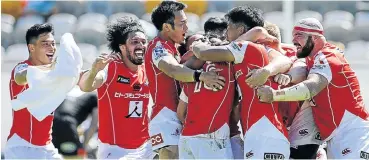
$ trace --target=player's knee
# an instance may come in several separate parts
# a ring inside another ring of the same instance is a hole
[[[306,144],[308,145],[303,145],[299,146],[296,148],[290,148],[291,154],[290,152],[290,157],[293,159],[316,159],[318,148],[319,150],[319,145],[315,144]]]
[[[158,154],[159,152],[159,159],[178,159],[178,146],[176,145],[169,145],[171,146],[167,146],[159,149]]]

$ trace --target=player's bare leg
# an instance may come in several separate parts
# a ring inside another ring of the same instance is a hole
[[[159,149],[158,154],[159,152],[159,159],[178,159],[179,154],[178,153],[178,146],[176,145],[170,145],[172,146],[167,146]]]

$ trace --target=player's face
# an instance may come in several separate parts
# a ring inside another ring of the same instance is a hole
[[[228,23],[228,24],[226,32],[227,40],[230,42],[236,40],[242,33],[240,31],[239,27],[236,25],[232,23]]]
[[[134,64],[137,65],[141,65],[144,61],[144,54],[146,50],[147,46],[147,39],[145,34],[141,32],[131,32],[133,33],[129,33],[128,38],[126,44],[126,55],[129,60]]]
[[[56,51],[56,48],[54,36],[50,33],[42,33],[44,34],[40,34],[39,37],[35,43],[28,46],[30,46],[29,49],[30,49],[32,58],[36,61],[42,65],[50,64],[52,61]]]
[[[175,17],[174,22],[174,29],[171,27],[169,27],[169,37],[173,42],[179,44],[184,43],[186,32],[187,34],[188,29],[187,22],[187,18],[183,10],[182,11],[174,12]]]
[[[227,38],[226,34],[226,30],[218,30],[214,31],[209,31],[209,33],[207,34],[216,36],[216,38],[222,41],[226,40],[226,36]]]
[[[302,32],[294,31],[293,32],[293,43],[295,46],[297,50],[297,57],[300,58],[304,58],[310,55],[310,54],[314,47],[314,42],[312,40],[312,36]]]

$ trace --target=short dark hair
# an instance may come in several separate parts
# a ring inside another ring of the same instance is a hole
[[[168,23],[172,25],[173,29],[174,27],[174,21],[175,17],[174,12],[177,12],[183,10],[187,7],[184,3],[172,1],[162,1],[153,11],[151,17],[152,22],[156,28],[160,31],[162,31],[162,26],[164,23]]]
[[[218,17],[212,17],[208,19],[204,24],[204,29],[205,33],[208,33],[210,31],[222,31],[226,29],[227,29],[227,23],[226,19]]]
[[[32,27],[27,30],[26,35],[26,41],[27,45],[31,43],[33,43],[40,37],[38,36],[44,33],[52,33],[50,34],[54,35],[54,29],[52,24],[48,23],[43,23],[45,24],[36,24],[32,26]]]
[[[232,23],[243,25],[245,28],[245,32],[250,29],[257,26],[263,27],[264,25],[264,19],[262,15],[262,11],[260,9],[249,6],[239,6],[230,10],[225,16],[228,21]]]
[[[107,36],[108,46],[110,50],[114,52],[119,53],[121,52],[119,46],[121,44],[125,45],[128,38],[129,33],[136,32],[140,32],[145,33],[143,28],[138,19],[128,16],[124,16],[120,18],[119,18],[108,25],[107,30]]]

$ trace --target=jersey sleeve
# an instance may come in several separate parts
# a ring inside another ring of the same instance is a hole
[[[248,48],[248,43],[249,43],[248,41],[236,42],[234,41],[229,44],[225,46],[228,48],[226,49],[230,50],[233,55],[235,59],[234,63],[237,64],[242,63],[243,60],[246,52],[247,46]]]
[[[158,67],[159,62],[163,59],[170,58],[174,58],[168,49],[166,49],[162,44],[161,46],[160,41],[154,48],[152,51],[152,60],[156,67]]]
[[[329,62],[327,58],[323,53],[318,53],[320,54],[316,56],[314,60],[314,63],[312,67],[309,72],[309,74],[318,74],[323,76],[329,81],[327,82],[331,82],[332,78],[332,70]]]
[[[13,75],[12,75],[15,80],[15,76],[16,74],[25,70],[27,70],[28,66],[28,64],[26,63],[20,63],[22,64],[17,64],[19,65],[15,66]]]

